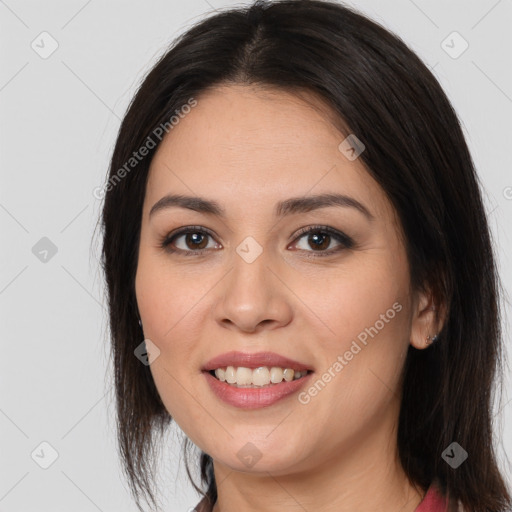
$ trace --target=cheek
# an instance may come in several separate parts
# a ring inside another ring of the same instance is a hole
[[[369,265],[354,270],[329,281],[325,287],[309,288],[308,304],[321,320],[325,327],[318,342],[319,348],[318,354],[322,362],[318,377],[320,381],[307,391],[304,401],[316,402],[315,408],[326,409],[316,417],[323,418],[330,416],[349,417],[353,423],[361,425],[397,395],[400,375],[408,345],[408,330],[410,326],[407,290],[407,278],[399,269],[384,262],[384,265]]]
[[[328,354],[341,350],[354,339],[359,338],[363,342],[378,334],[384,345],[384,339],[393,338],[390,334],[401,332],[407,325],[407,317],[405,310],[407,295],[407,280],[402,271],[389,265],[385,260],[379,261],[374,259],[363,264],[347,266],[346,270],[338,272],[329,272],[325,279],[317,275],[315,284],[309,279],[298,278],[294,284],[294,292],[300,297],[304,297],[304,302],[311,311],[311,317],[323,329],[317,333],[325,340],[324,347],[328,347]]]
[[[208,342],[205,330],[205,323],[208,312],[208,291],[212,289],[216,281],[210,272],[196,272],[191,268],[185,270],[181,267],[172,267],[163,255],[152,254],[141,250],[135,285],[138,305],[144,328],[144,336],[156,344],[160,352],[159,356],[150,366],[157,388],[168,411],[179,421],[179,409],[193,416],[195,409],[187,392],[192,384],[192,380],[199,376],[199,369],[204,357],[204,347],[199,341]]]
[[[201,299],[210,287],[207,274],[203,272],[201,276],[195,276],[182,270],[176,271],[165,261],[165,257],[147,255],[141,250],[135,285],[138,305],[143,322],[145,335],[159,343],[160,350],[168,350],[174,345],[185,348],[199,337],[201,323],[197,320],[201,308]]]
[[[204,317],[204,303],[200,299],[210,287],[202,279],[194,279],[187,275],[170,271],[169,266],[154,258],[150,258],[140,255],[136,281],[136,292],[138,305],[144,328],[144,336],[154,342],[160,351],[159,355],[150,366],[150,370],[165,408],[181,428],[185,429],[194,443],[201,443],[200,439],[195,437],[193,425],[204,423],[203,411],[192,397],[191,381],[198,372],[200,356],[197,352],[197,340],[203,338],[204,322],[198,316]]]

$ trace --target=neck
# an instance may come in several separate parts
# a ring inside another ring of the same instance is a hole
[[[425,491],[415,487],[408,480],[399,461],[396,444],[388,441],[397,437],[392,427],[379,429],[369,437],[367,432],[361,435],[361,439],[352,443],[353,448],[349,449],[345,447],[331,450],[332,457],[301,472],[291,471],[284,475],[273,475],[271,471],[252,473],[234,471],[221,463],[214,460],[214,468],[218,497],[212,512],[275,512],[285,510],[296,511],[313,510],[317,512],[373,512],[377,509],[381,512],[414,512],[424,495]]]

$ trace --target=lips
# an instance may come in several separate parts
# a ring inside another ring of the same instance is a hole
[[[253,369],[264,366],[271,367],[291,368],[298,371],[313,370],[311,366],[272,352],[247,353],[243,352],[233,351],[215,357],[203,365],[202,371],[209,371],[229,366],[238,367],[244,367]]]
[[[267,387],[255,388],[240,388],[234,387],[225,382],[222,382],[205,370],[203,374],[210,389],[214,395],[221,401],[230,406],[240,409],[253,410],[271,406],[295,395],[311,381],[313,373],[309,373],[305,376],[299,379],[288,382],[284,381],[278,384],[274,384]]]

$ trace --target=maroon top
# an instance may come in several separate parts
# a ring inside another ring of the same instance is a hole
[[[441,494],[435,485],[431,485],[423,499],[418,506],[414,512],[445,512],[447,508],[447,500]]]
[[[415,510],[415,512],[446,512],[447,506],[447,500],[440,493],[435,485],[431,485],[419,505]],[[212,512],[213,507],[208,505],[206,498],[203,498],[200,503],[196,506],[195,511],[198,512]]]

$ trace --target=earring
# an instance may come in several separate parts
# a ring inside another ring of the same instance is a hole
[[[427,335],[426,340],[426,344],[428,345],[434,342],[438,339],[438,334],[437,334],[432,337],[429,336],[431,335]]]

